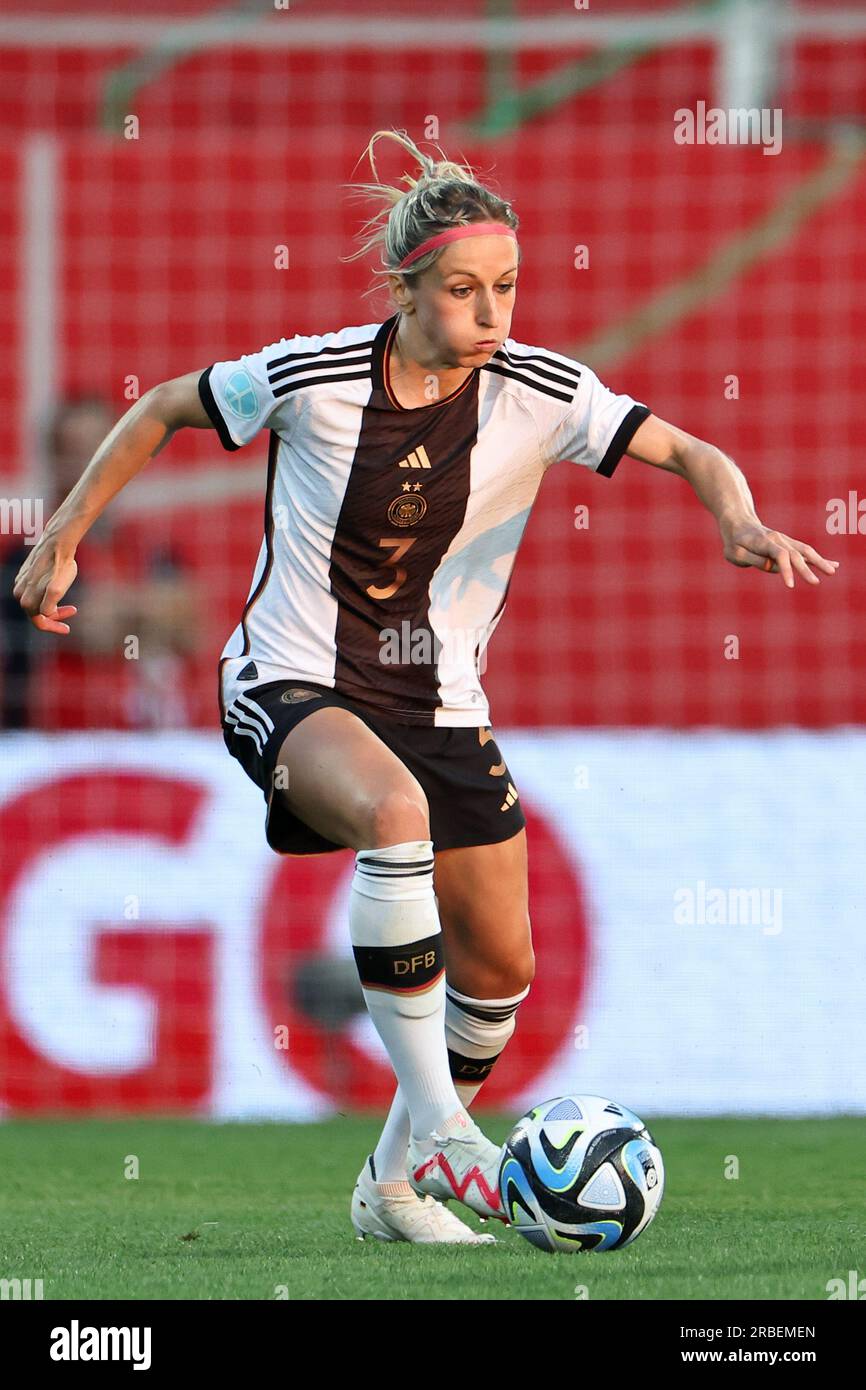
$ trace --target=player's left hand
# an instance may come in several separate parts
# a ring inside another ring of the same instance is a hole
[[[769,573],[780,573],[787,587],[793,587],[795,571],[812,584],[819,584],[820,580],[812,571],[811,566],[829,575],[835,574],[839,561],[825,559],[812,546],[755,522],[741,522],[722,527],[725,559],[740,567],[757,567]]]

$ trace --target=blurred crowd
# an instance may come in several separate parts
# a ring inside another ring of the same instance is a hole
[[[45,731],[96,728],[144,729],[185,727],[190,721],[193,696],[193,660],[203,640],[193,563],[180,542],[163,534],[157,519],[115,512],[111,502],[84,537],[77,550],[78,575],[61,602],[78,606],[67,635],[38,630],[12,593],[16,576],[33,548],[22,536],[4,536],[0,563],[0,728]],[[95,395],[85,395],[61,401],[45,428],[44,446],[48,480],[44,500],[44,521],[48,520],[73,487],[116,420],[108,402]]]

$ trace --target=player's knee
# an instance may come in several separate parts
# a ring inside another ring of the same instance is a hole
[[[449,983],[458,991],[476,999],[512,998],[526,990],[535,978],[535,961],[528,913],[522,911],[519,917],[509,915],[507,920],[485,921],[485,931],[479,932],[477,922],[450,917],[446,923],[451,940],[451,960],[448,973]]]
[[[510,999],[522,993],[531,985],[535,974],[535,959],[531,948],[496,960],[478,960],[473,963],[468,982],[472,986],[471,990],[464,985],[456,984],[455,987],[478,998],[495,998]]]
[[[510,998],[520,993],[533,983],[535,975],[535,956],[529,936],[529,924],[527,918],[527,942],[496,965],[495,997]]]
[[[524,988],[531,984],[535,977],[535,958],[533,949],[531,943],[527,948],[525,955],[522,961],[522,971],[521,976],[522,982],[519,988]]]
[[[499,983],[496,992],[503,997],[510,997],[526,989],[533,981],[535,974],[535,957],[532,942],[531,925],[528,913],[522,908],[519,924],[512,923],[508,938],[512,948],[498,962]]]
[[[420,784],[412,780],[400,787],[388,789],[377,796],[368,809],[368,833],[372,837],[371,847],[385,846],[411,840],[430,839],[429,809],[426,797]]]
[[[496,987],[496,997],[509,998],[519,994],[531,984],[534,978],[535,970],[534,955],[527,959],[520,959],[510,963],[500,973]]]

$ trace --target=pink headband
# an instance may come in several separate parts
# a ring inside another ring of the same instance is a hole
[[[495,234],[508,235],[516,239],[516,231],[504,223],[496,222],[484,222],[455,226],[428,239],[406,256],[396,269],[398,272],[405,269],[421,256],[433,249],[464,237]]]

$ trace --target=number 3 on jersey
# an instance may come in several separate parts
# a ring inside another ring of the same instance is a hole
[[[385,563],[396,567],[395,580],[386,587],[380,587],[372,584],[367,586],[366,593],[375,599],[385,599],[394,595],[404,583],[407,577],[407,572],[398,562],[407,552],[417,537],[403,539],[383,538],[378,541],[379,547],[394,547],[393,553]]]

